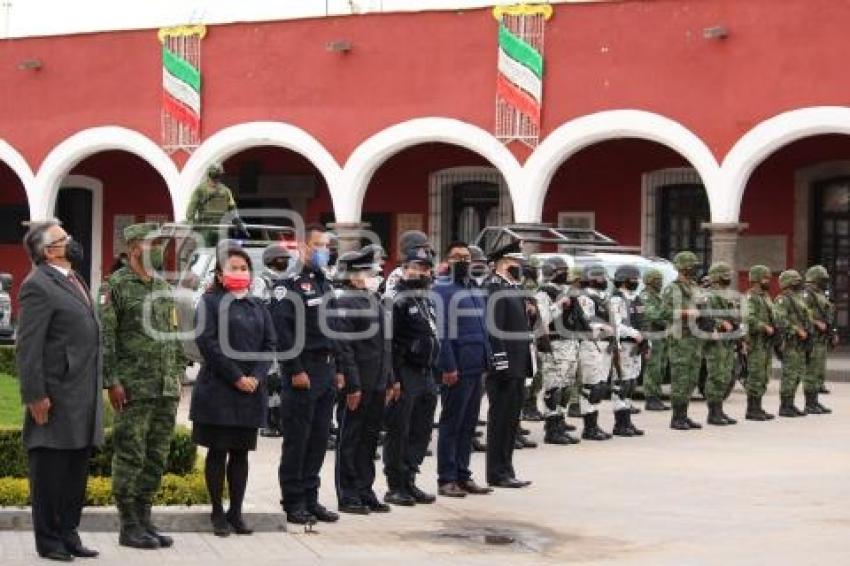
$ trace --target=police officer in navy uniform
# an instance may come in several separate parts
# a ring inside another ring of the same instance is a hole
[[[493,353],[492,370],[486,380],[485,386],[489,402],[487,436],[486,473],[488,484],[495,487],[516,488],[528,486],[532,482],[517,480],[513,464],[513,451],[519,426],[521,409],[524,398],[525,380],[534,373],[531,357],[532,333],[528,316],[528,303],[520,287],[523,266],[525,262],[518,242],[513,242],[495,251],[491,256],[491,261],[495,262],[495,272],[487,283],[489,310],[493,311],[490,319],[495,327],[490,329],[491,349]]]
[[[386,417],[387,433],[384,445],[384,463],[388,486],[385,502],[396,505],[409,506],[419,503],[434,503],[436,496],[424,492],[415,485],[415,478],[427,450],[433,424],[436,394],[433,374],[439,355],[439,342],[437,336],[436,307],[427,294],[431,284],[432,256],[425,248],[411,248],[405,259],[401,279],[396,283],[392,297],[393,329],[393,371],[396,381],[394,392],[388,405]]]
[[[306,227],[303,240],[297,245],[301,270],[283,283],[284,293],[277,286],[272,292],[271,312],[279,338],[280,363],[282,375],[282,424],[284,439],[279,472],[283,507],[289,523],[308,524],[316,521],[335,522],[340,517],[318,502],[319,475],[324,459],[330,430],[336,391],[338,343],[322,331],[319,320],[321,305],[330,301],[326,308],[334,308],[332,287],[324,272],[329,260],[329,237],[322,225],[312,224]],[[298,347],[303,337],[303,347]]]
[[[337,421],[339,425],[339,437],[335,475],[339,512],[361,514],[390,511],[390,507],[379,501],[373,489],[375,474],[374,455],[376,451],[387,397],[392,394],[392,343],[389,336],[387,311],[377,295],[375,282],[380,276],[379,251],[370,245],[360,250],[345,253],[338,258],[337,280],[341,282],[337,293],[337,315],[339,331],[343,334],[339,340],[341,364],[344,375],[344,385],[340,402],[337,408]]]

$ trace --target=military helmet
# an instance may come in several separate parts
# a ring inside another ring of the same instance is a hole
[[[635,265],[624,265],[617,268],[614,275],[614,279],[615,283],[622,283],[629,280],[640,280],[640,271]]]
[[[549,278],[553,277],[558,270],[564,271],[569,269],[569,266],[565,259],[559,256],[551,256],[545,260],[542,266],[542,272],[544,277]]]
[[[471,256],[471,262],[485,262],[486,264],[487,259],[482,249],[478,246],[474,245],[470,245],[468,248]]]
[[[827,270],[824,266],[820,265],[816,265],[811,267],[806,271],[805,276],[805,281],[815,283],[829,279],[829,275]]]
[[[648,286],[655,286],[660,287],[663,282],[663,273],[659,269],[655,268],[650,268],[644,273],[643,280],[644,284]]]
[[[710,267],[708,273],[709,278],[712,283],[716,283],[722,279],[732,279],[732,268],[728,263],[722,262],[715,262]]]
[[[699,262],[699,260],[693,252],[689,251],[681,251],[674,256],[673,263],[677,270],[688,269],[693,269]]]
[[[607,279],[607,272],[602,264],[591,264],[584,266],[582,273],[582,281],[588,281],[599,278]]]
[[[224,169],[222,165],[218,163],[215,163],[207,167],[206,173],[208,177],[219,177],[224,174]]]
[[[781,273],[779,277],[779,284],[781,289],[785,289],[794,285],[802,282],[802,278],[800,274],[795,270],[786,270]]]
[[[159,225],[156,223],[141,223],[130,225],[124,228],[123,234],[125,242],[128,243],[135,240],[142,240],[149,236],[152,233],[159,229]]]
[[[772,273],[769,267],[759,264],[751,267],[749,273],[749,281],[755,283],[759,282],[766,277],[770,277]]]

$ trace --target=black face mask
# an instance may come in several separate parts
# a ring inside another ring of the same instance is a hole
[[[67,245],[65,251],[65,257],[75,269],[79,268],[83,264],[85,257],[83,246],[75,240],[71,240]]]
[[[451,264],[454,281],[464,281],[468,278],[470,269],[470,263],[466,261],[458,261]]]
[[[769,291],[770,289],[770,284],[769,282],[765,283],[763,282],[758,284],[763,291]]]
[[[607,282],[599,280],[593,280],[590,284],[591,287],[598,290],[606,290],[607,288]]]
[[[639,286],[639,282],[637,281],[627,281],[625,284],[625,288],[630,291],[635,291],[637,290]]]
[[[521,280],[522,275],[522,271],[520,267],[515,265],[507,268],[507,272],[513,280],[513,281],[518,282]]]
[[[827,280],[821,280],[816,283],[817,288],[824,292],[828,290],[829,286],[829,281]]]
[[[550,280],[555,284],[565,284],[567,283],[567,279],[568,277],[566,273],[558,273]]]
[[[431,282],[430,276],[424,275],[414,276],[405,280],[407,287],[414,290],[420,290],[427,289]]]
[[[801,283],[796,283],[790,286],[790,288],[794,291],[801,291],[803,288],[803,284]]]
[[[720,286],[723,287],[727,287],[731,285],[732,281],[730,278],[721,278],[719,281]]]
[[[288,259],[282,258],[273,260],[270,264],[270,268],[276,270],[274,271],[283,272],[287,269],[289,264]]]

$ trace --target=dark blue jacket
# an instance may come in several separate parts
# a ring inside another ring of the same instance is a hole
[[[440,278],[432,288],[442,301],[439,311],[441,315],[441,342],[439,368],[443,373],[457,371],[461,375],[470,375],[479,376],[490,367],[491,351],[486,325],[486,291],[473,283],[463,285],[446,278]]]

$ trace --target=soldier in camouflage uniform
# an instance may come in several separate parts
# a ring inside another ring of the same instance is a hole
[[[707,378],[705,392],[709,411],[707,420],[708,424],[720,426],[731,425],[738,423],[723,411],[723,403],[729,381],[734,371],[735,357],[735,348],[734,337],[740,330],[740,307],[731,299],[729,291],[732,281],[732,268],[724,262],[717,262],[711,265],[708,275],[712,285],[708,298],[708,307],[711,311],[709,331],[711,336],[704,342],[704,356],[706,360]]]
[[[124,234],[129,250],[129,265],[119,270],[110,277],[102,292],[100,309],[104,340],[104,384],[116,413],[113,431],[114,456],[112,466],[112,492],[119,510],[121,526],[119,544],[126,546],[148,549],[171,546],[173,539],[159,533],[151,521],[151,505],[165,469],[180,393],[181,379],[185,366],[180,343],[172,337],[178,328],[176,309],[169,284],[154,272],[162,267],[162,249],[145,238],[158,227],[154,224],[137,224],[126,228]],[[158,336],[149,335],[150,330],[162,334]]]
[[[775,416],[764,411],[762,407],[762,399],[766,391],[772,369],[773,346],[777,338],[777,329],[773,316],[774,304],[769,294],[771,271],[766,265],[756,265],[750,268],[749,277],[751,286],[746,295],[746,311],[745,320],[747,331],[746,341],[748,346],[746,387],[747,393],[747,404],[746,419],[758,421],[772,420]]]
[[[541,374],[545,408],[544,443],[563,445],[576,444],[580,441],[568,434],[568,428],[576,429],[565,422],[562,400],[565,393],[572,387],[577,373],[579,341],[577,336],[573,334],[577,329],[574,314],[579,309],[574,296],[570,297],[570,282],[568,265],[564,259],[555,255],[547,260],[543,267],[544,282],[535,295],[540,312],[542,334],[538,340],[541,361],[539,370]]]
[[[522,421],[538,422],[544,419],[544,415],[539,411],[537,402],[543,387],[543,375],[542,371],[543,361],[543,353],[538,345],[535,362],[537,370],[532,377],[531,385],[525,388],[524,401],[522,411]],[[538,278],[538,269],[542,267],[536,258],[532,258],[525,269],[522,288],[534,294],[532,301],[534,314],[529,318],[534,327],[539,327],[543,324],[537,299],[539,287]]]
[[[680,276],[664,290],[663,297],[664,307],[670,315],[671,334],[668,343],[672,386],[671,401],[672,407],[671,428],[678,430],[698,429],[703,427],[688,417],[688,407],[691,395],[697,383],[701,364],[703,345],[702,341],[696,334],[696,321],[700,314],[697,306],[700,290],[693,279],[698,261],[696,255],[689,251],[681,251],[674,256],[673,262]]]
[[[634,425],[631,418],[633,408],[631,398],[637,386],[637,380],[640,374],[643,357],[648,345],[640,331],[645,310],[637,292],[640,282],[640,271],[635,265],[623,265],[616,269],[614,277],[614,290],[609,301],[610,309],[610,321],[615,331],[613,369],[616,379],[612,381],[611,398],[614,411],[615,425],[612,432],[616,436],[631,437],[644,435],[644,431]]]
[[[781,292],[774,302],[774,318],[784,340],[782,366],[782,372],[779,415],[785,417],[797,417],[806,415],[793,404],[798,386],[806,371],[811,327],[811,316],[802,299],[803,280],[796,270],[787,270],[780,273],[779,280]]]
[[[809,414],[827,414],[833,412],[819,402],[818,395],[825,383],[827,353],[829,348],[837,345],[838,332],[835,326],[835,306],[826,295],[829,282],[829,275],[825,267],[817,265],[809,268],[805,275],[805,289],[803,293],[803,301],[811,313],[815,327],[812,350],[803,383],[806,402],[805,410]]]
[[[191,196],[186,215],[187,222],[194,224],[217,225],[222,224],[222,219],[226,214],[235,212],[236,204],[230,189],[220,181],[224,171],[220,165],[211,165],[207,171],[207,178],[196,187]],[[218,229],[200,229],[196,231],[203,236],[207,246],[216,246],[220,235]]]
[[[649,411],[665,411],[671,409],[661,401],[661,386],[668,361],[667,330],[671,315],[667,310],[661,295],[663,284],[663,274],[659,269],[651,268],[645,273],[643,279],[645,286],[640,296],[644,307],[643,323],[641,331],[650,337],[650,348],[651,354],[645,364],[643,386],[646,401],[645,409]]]

